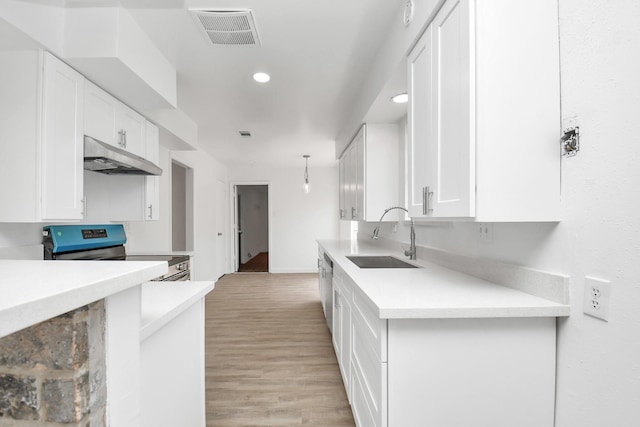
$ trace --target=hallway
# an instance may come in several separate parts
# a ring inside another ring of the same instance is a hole
[[[318,295],[317,275],[313,274],[235,274],[222,277],[206,300],[206,367],[207,427],[283,426],[354,427],[354,423],[331,342],[331,337],[325,323]]]

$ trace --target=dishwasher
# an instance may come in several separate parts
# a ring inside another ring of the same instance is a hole
[[[320,296],[324,313],[329,331],[332,332],[333,314],[333,291],[332,278],[333,262],[330,257],[323,253],[319,260],[319,280]]]

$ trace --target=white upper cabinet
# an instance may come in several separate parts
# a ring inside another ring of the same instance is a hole
[[[531,1],[447,0],[410,53],[408,59],[408,82],[409,88],[406,201],[412,217],[439,218],[466,218],[478,221],[559,221],[560,195],[560,106],[557,2],[552,0]]]
[[[115,129],[116,129],[118,145],[122,148],[144,159],[147,153],[146,146],[146,119],[136,112],[123,104],[116,109],[115,122]]]
[[[158,220],[160,208],[159,205],[159,200],[160,176],[145,176],[145,207],[146,211],[144,216],[145,220]],[[149,122],[146,122],[146,158],[158,166],[159,160],[159,128]]]
[[[146,122],[145,118],[94,84],[87,81],[85,100],[85,134],[99,140],[125,150],[140,157],[146,158]]]
[[[433,82],[433,62],[434,58],[433,45],[433,27],[429,26],[412,51],[408,59],[408,83],[410,92],[407,121],[409,133],[407,141],[407,208],[411,217],[426,216],[426,193],[430,178],[428,174],[431,166],[426,163],[430,157],[428,152],[429,144],[435,143],[434,133],[435,129],[434,122],[435,88]]]
[[[85,134],[93,138],[111,145],[117,146],[115,123],[116,101],[113,97],[90,81],[86,81],[85,88],[85,101],[84,130]]]
[[[0,99],[0,116],[4,118],[0,130],[0,168],[9,180],[0,190],[0,197],[4,202],[0,214],[0,222],[29,222],[78,220],[83,218],[83,99],[84,77],[50,54],[36,51],[14,51],[0,53],[0,84],[2,95]]]
[[[84,77],[48,53],[44,57],[44,74],[42,100],[43,105],[41,146],[42,154],[42,219],[81,219],[83,215],[83,97]]]
[[[394,124],[364,124],[340,158],[340,169],[339,198],[342,204],[340,212],[340,219],[363,221],[378,221],[385,209],[398,204],[398,156],[399,148],[398,144],[399,136],[398,126]],[[394,220],[392,216],[387,220]]]
[[[347,211],[347,205],[346,196],[347,192],[345,189],[345,185],[347,185],[346,171],[347,167],[344,157],[339,160],[339,215],[340,219],[346,219]]]

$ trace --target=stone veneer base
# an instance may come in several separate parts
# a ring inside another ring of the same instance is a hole
[[[105,427],[106,402],[105,315],[104,301],[99,301],[9,335],[0,339],[0,426],[25,427],[42,427],[58,425],[73,427]]]

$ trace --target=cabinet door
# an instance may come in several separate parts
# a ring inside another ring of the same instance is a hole
[[[139,114],[123,104],[119,104],[119,108],[116,109],[115,124],[116,132],[118,140],[118,145],[131,153],[144,158],[146,155],[146,141],[145,137],[146,127],[146,119]]]
[[[351,308],[348,299],[341,293],[340,308],[340,320],[341,331],[340,336],[341,341],[340,350],[340,368],[342,372],[343,379],[348,398],[351,399]]]
[[[345,172],[346,174],[346,162],[344,154],[340,159],[339,164],[339,219],[346,219],[346,199],[347,195],[346,184],[347,186]]]
[[[103,142],[113,145],[117,145],[115,127],[115,122],[116,100],[110,95],[89,81],[86,81],[85,88],[84,131],[85,134]]]
[[[475,86],[472,72],[474,65],[474,52],[472,48],[471,14],[469,0],[452,0],[445,3],[408,57],[408,80],[410,95],[408,120],[409,130],[408,153],[407,205],[412,217],[475,217]]]
[[[42,157],[42,220],[58,220],[81,219],[83,215],[83,99],[84,77],[51,55],[47,53],[44,56],[44,67],[42,101],[42,137],[41,141]]]
[[[347,182],[346,189],[346,199],[345,197],[347,211],[345,216],[350,220],[356,219],[356,213],[357,209],[356,204],[356,196],[355,198],[356,190],[355,157],[353,145],[350,145],[346,154],[346,182]]]
[[[428,171],[432,166],[432,160],[428,154],[428,146],[434,142],[436,131],[434,113],[435,98],[434,94],[435,88],[434,77],[433,26],[429,26],[408,57],[408,87],[410,96],[408,110],[408,130],[409,136],[407,143],[407,208],[411,217],[419,217],[428,215],[426,204],[425,193],[429,180]]]
[[[160,176],[145,176],[145,207],[146,211],[144,216],[146,220],[158,220],[160,208],[159,201]],[[159,130],[156,126],[149,122],[146,122],[146,130],[145,134],[146,138],[146,158],[156,164],[159,164]]]
[[[471,19],[469,0],[448,1],[435,17],[433,24],[433,45],[437,49],[434,81],[436,82],[435,98],[437,102],[435,113],[437,118],[435,137],[429,145],[427,155],[430,160],[428,183],[430,192],[429,208],[433,208],[433,217],[471,217],[475,215],[475,134],[473,130],[475,126],[475,103],[474,98],[475,89],[472,71],[474,65],[471,38]]]
[[[356,212],[355,219],[360,221],[364,220],[366,212],[365,205],[365,153],[365,126],[363,126],[353,142],[353,160],[352,162],[354,174],[355,193],[354,194],[355,203],[354,203]]]
[[[341,336],[341,321],[340,298],[341,296],[338,285],[336,283],[335,271],[334,273],[334,278],[332,282],[333,300],[333,311],[332,328],[333,332],[332,337],[332,341],[337,360],[340,362],[340,349],[342,341]]]
[[[350,401],[351,391],[351,334],[350,330],[351,326],[351,313],[350,306],[345,294],[335,280],[333,282],[333,298],[334,302],[333,313],[333,332],[332,339],[334,348],[347,395]]]

